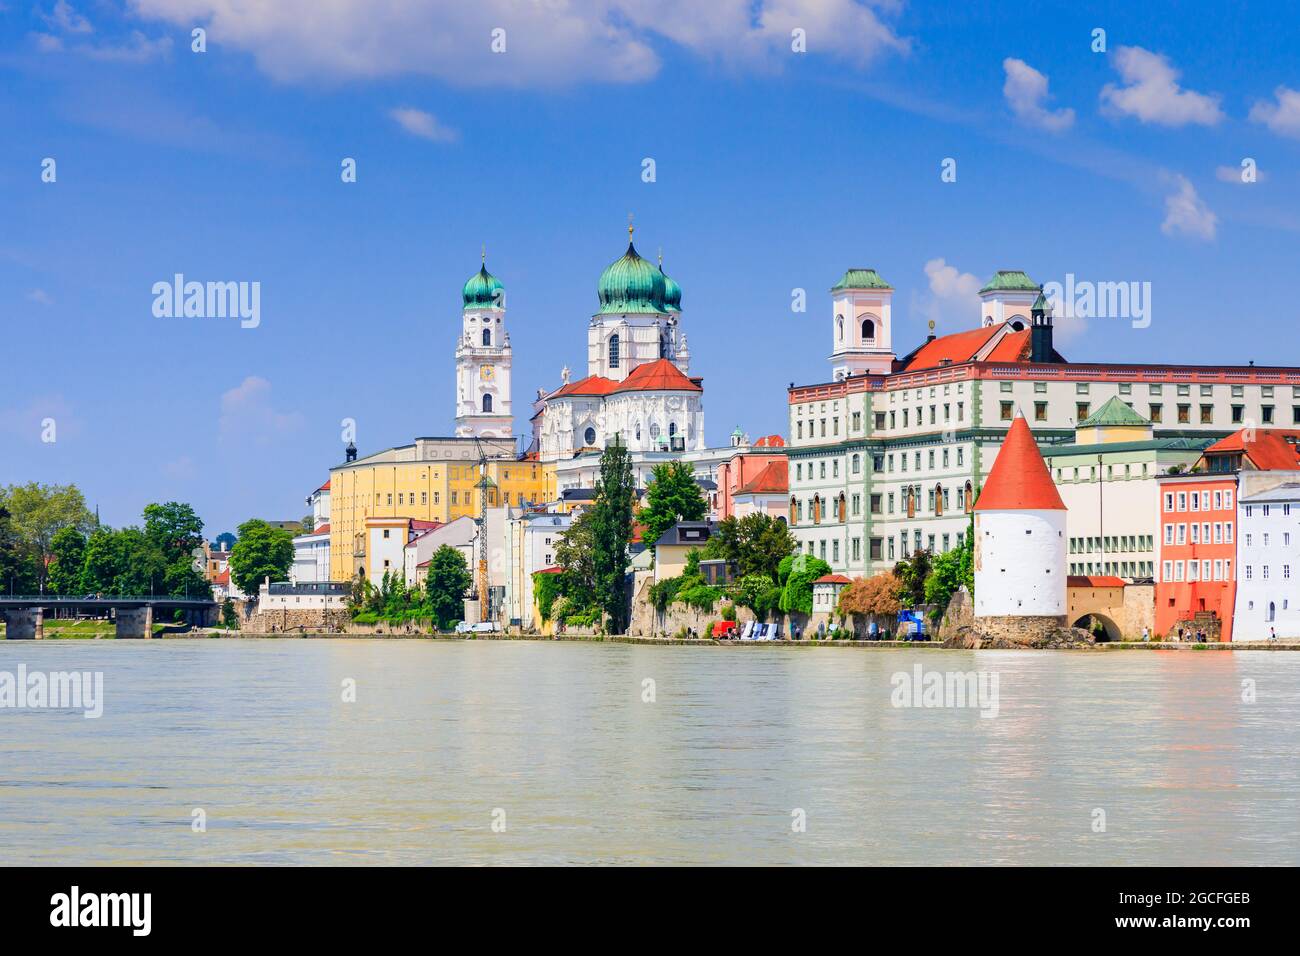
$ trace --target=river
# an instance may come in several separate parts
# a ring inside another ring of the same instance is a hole
[[[93,720],[73,710],[0,709],[0,850],[6,863],[127,864],[607,863],[612,864],[1300,864],[1300,654],[1263,652],[983,652],[833,648],[733,648],[496,641],[208,640],[0,642],[0,670],[103,672],[103,716]],[[896,708],[892,677],[920,663],[927,671],[980,671],[997,676],[997,716],[984,718],[977,708]],[[355,702],[342,699],[354,680]]]

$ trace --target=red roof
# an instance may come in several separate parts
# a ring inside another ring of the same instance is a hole
[[[754,447],[784,447],[786,444],[782,436],[774,434],[760,438],[754,443]]]
[[[322,491],[326,491],[330,489],[330,480],[327,480],[324,484],[317,489],[318,492]]]
[[[910,371],[938,367],[946,362],[954,364],[970,360],[982,349],[1001,328],[1001,326],[989,326],[939,337],[927,342],[918,349],[902,370]]]
[[[228,586],[230,583],[230,572],[228,568],[219,573],[213,578],[212,583],[216,585],[224,585]]]
[[[851,579],[843,575],[835,574],[826,574],[813,581],[812,584],[847,584],[851,583]]]
[[[1008,510],[1067,510],[1064,505],[1023,415],[1017,413],[974,506],[976,511]]]
[[[1067,587],[1099,587],[1103,588],[1114,587],[1124,587],[1125,583],[1121,578],[1113,576],[1097,575],[1068,575],[1067,580]]]
[[[616,389],[619,383],[601,376],[589,376],[576,382],[571,383],[562,387],[551,396],[552,398],[573,395],[607,395]]]
[[[435,530],[443,526],[444,522],[433,521],[418,519],[410,519],[410,527],[412,530],[425,531]]]
[[[1260,470],[1300,470],[1300,456],[1294,443],[1300,441],[1300,430],[1246,428],[1226,437],[1206,448],[1204,455],[1243,453],[1253,466]]]
[[[1009,362],[1028,361],[1031,353],[1031,332],[1028,328],[1021,331],[1010,332],[999,341],[983,360],[991,362]]]
[[[325,534],[330,532],[330,523],[326,523],[313,529],[309,534],[316,535]]]
[[[788,468],[788,463],[786,459],[770,462],[753,478],[734,493],[737,496],[751,494],[785,494],[789,491]]]
[[[557,574],[562,573],[562,568],[558,566],[553,566],[534,572],[540,574]]]
[[[660,359],[637,366],[613,391],[666,391],[670,390],[703,391],[698,381],[685,375],[669,359]]]

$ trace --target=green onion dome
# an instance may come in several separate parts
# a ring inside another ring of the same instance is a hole
[[[662,269],[662,258],[660,259],[659,270],[664,280],[664,292],[663,301],[665,310],[677,313],[681,313],[681,289],[678,283],[674,280]]]
[[[598,284],[599,314],[665,312],[665,276],[660,270],[639,255],[630,240],[628,249],[622,257],[609,265],[602,273]]]
[[[499,304],[498,293],[504,291],[504,286],[497,278],[487,271],[484,263],[476,274],[470,277],[463,287],[462,295],[465,310],[480,308],[493,308]]]

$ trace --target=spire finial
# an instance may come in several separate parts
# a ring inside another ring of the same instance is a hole
[[[628,214],[628,229],[629,241],[631,242],[634,230],[633,221],[633,215],[630,211]]]
[[[486,252],[486,246],[484,242],[481,247],[481,260],[485,266]]]
[[[662,253],[662,245],[658,249],[658,263],[661,269],[662,267],[663,256]]]

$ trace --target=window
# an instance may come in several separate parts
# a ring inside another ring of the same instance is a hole
[[[1047,402],[1043,401],[1037,401],[1034,403],[1035,413],[1035,421],[1043,422],[1047,420]]]
[[[1011,393],[1013,390],[1013,383],[1010,381],[1002,381],[1000,384],[1000,391],[1003,393]]]
[[[1076,404],[1076,417],[1077,421],[1082,421],[1089,417],[1090,411],[1090,404],[1088,403],[1080,402]]]
[[[1081,395],[1085,395],[1089,394],[1090,386],[1088,382],[1080,382],[1076,384],[1076,394]]]
[[[1013,402],[1009,401],[1002,401],[1000,404],[1000,416],[1002,421],[1010,421],[1013,416]]]
[[[1262,421],[1264,425],[1274,424],[1274,405],[1263,405],[1261,408]]]
[[[862,340],[870,342],[875,340],[875,325],[873,321],[869,319],[865,319],[861,324]]]
[[[484,413],[491,413],[493,410],[493,400],[491,394],[485,394],[482,399],[482,409]]]
[[[620,360],[620,338],[618,334],[613,334],[609,340],[608,350],[609,360],[608,364],[610,369],[619,368]]]
[[[486,328],[482,330],[482,345],[485,347],[491,347],[491,330]]]
[[[1151,422],[1156,423],[1160,423],[1162,420],[1162,404],[1156,403],[1149,404],[1149,413],[1148,417]]]
[[[1178,404],[1177,419],[1178,423],[1185,424],[1190,423],[1190,404]],[[1180,386],[1182,389],[1184,386]]]
[[[855,453],[851,459],[851,468],[852,474],[859,474],[861,469],[861,462],[860,455]]]
[[[1244,406],[1237,404],[1231,405],[1231,421],[1235,424],[1240,424],[1243,420],[1244,410]],[[1204,406],[1201,407],[1204,411]]]
[[[1213,424],[1213,405],[1209,404],[1202,404],[1200,407],[1200,422],[1203,424]]]
[[[591,447],[595,446],[596,440],[596,433],[593,427],[588,426],[584,432],[584,441],[587,447]]]

